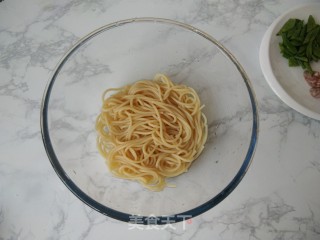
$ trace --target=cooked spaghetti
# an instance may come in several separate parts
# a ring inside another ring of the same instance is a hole
[[[137,181],[150,190],[161,191],[166,185],[165,178],[177,176],[187,171],[191,164],[202,153],[207,136],[207,121],[205,116],[202,112],[203,107],[195,90],[184,85],[175,84],[163,74],[157,74],[153,80],[142,80],[120,88],[106,90],[103,95],[103,105],[102,110],[96,121],[96,129],[98,133],[98,147],[112,173],[118,177]],[[110,91],[116,91],[113,95],[106,97]]]

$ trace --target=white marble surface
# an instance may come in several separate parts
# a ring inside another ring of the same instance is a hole
[[[274,19],[287,9],[301,3],[297,0],[279,0],[267,1],[257,0],[219,1],[167,0],[163,1],[95,0],[91,1],[39,0],[22,1],[14,0],[0,1],[0,155],[0,240],[15,239],[99,239],[103,238],[116,239],[261,239],[320,239],[320,122],[305,117],[286,106],[276,97],[267,84],[260,69],[258,51],[263,34]],[[209,33],[219,40],[234,53],[246,70],[253,84],[259,102],[260,122],[260,136],[257,150],[249,171],[234,192],[215,208],[195,218],[184,226],[182,222],[166,228],[153,226],[132,229],[130,225],[104,216],[87,207],[68,190],[56,175],[49,162],[41,140],[39,116],[41,98],[47,82],[56,64],[66,50],[85,34],[107,23],[122,19],[143,16],[163,17],[189,23]]]

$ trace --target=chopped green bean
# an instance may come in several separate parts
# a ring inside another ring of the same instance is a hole
[[[297,59],[301,61],[308,62],[308,58],[305,57],[295,56],[295,59]]]
[[[296,22],[296,19],[289,19],[283,26],[277,34],[278,35],[282,35],[280,34],[288,31],[294,27]]]
[[[315,39],[318,34],[320,27],[320,26],[317,26],[314,28],[309,32],[307,34],[303,42],[303,44],[304,44],[308,43],[314,39]]]
[[[308,19],[307,26],[307,32],[310,32],[316,25],[315,21],[312,15],[310,15]]]

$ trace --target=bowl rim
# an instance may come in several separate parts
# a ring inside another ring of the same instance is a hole
[[[257,144],[259,128],[259,120],[257,102],[255,94],[251,83],[245,71],[233,54],[213,37],[201,30],[190,25],[170,19],[149,17],[143,17],[139,18],[133,18],[122,20],[105,25],[91,32],[78,40],[64,55],[58,63],[51,77],[48,82],[43,95],[40,112],[40,124],[43,143],[50,162],[56,173],[69,190],[84,203],[93,209],[105,215],[121,221],[137,224],[155,224],[159,225],[178,222],[184,221],[204,213],[218,204],[228,196],[236,187],[240,182],[246,173],[252,161]],[[48,125],[48,107],[50,99],[50,95],[56,79],[60,71],[64,64],[77,49],[89,40],[99,34],[110,29],[133,23],[158,23],[177,26],[201,36],[215,45],[225,56],[231,60],[238,70],[242,77],[248,92],[251,104],[253,119],[251,137],[249,146],[243,162],[237,173],[227,186],[215,196],[209,200],[196,207],[186,211],[168,216],[139,216],[118,211],[108,207],[98,202],[86,194],[75,184],[64,170],[59,161],[55,153],[50,137]],[[138,223],[132,221],[138,219]],[[153,219],[152,223],[149,222]]]

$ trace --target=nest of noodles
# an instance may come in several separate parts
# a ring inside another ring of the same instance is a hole
[[[147,188],[154,191],[161,191],[167,185],[165,179],[169,177],[175,177],[187,171],[192,163],[202,152],[207,136],[207,121],[205,116],[202,112],[202,106],[198,95],[194,89],[184,85],[174,84],[169,78],[162,74],[157,74],[153,80],[142,80],[120,88],[106,90],[103,95],[103,104],[101,112],[97,119],[96,124],[98,148],[104,158],[111,172],[118,177],[137,181]],[[109,97],[105,96],[112,91],[116,92]]]

